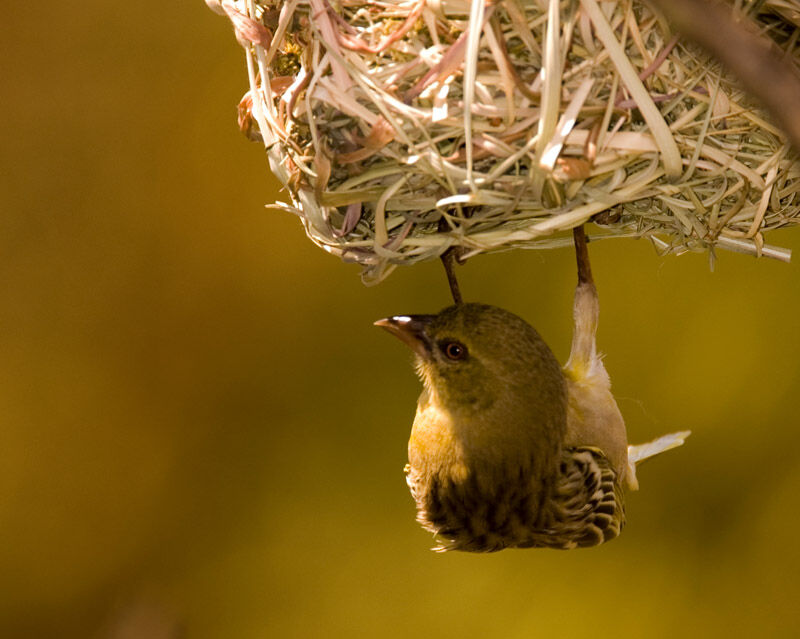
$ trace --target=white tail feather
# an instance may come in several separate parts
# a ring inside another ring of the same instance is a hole
[[[678,447],[684,444],[685,440],[691,433],[691,431],[681,431],[662,436],[650,442],[644,444],[628,446],[628,464],[629,472],[627,477],[630,488],[634,490],[638,489],[638,482],[636,478],[636,466],[645,460],[671,449]]]

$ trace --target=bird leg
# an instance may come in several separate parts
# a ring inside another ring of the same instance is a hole
[[[595,339],[599,314],[599,303],[596,288],[592,276],[584,228],[582,225],[572,229],[577,261],[578,283],[575,293],[573,312],[575,325],[570,356],[565,368],[577,371],[587,371],[597,357],[596,344]]]
[[[591,268],[588,252],[586,235],[583,225],[573,228],[573,237],[577,261],[578,278],[579,284],[584,283],[593,283]]]
[[[455,273],[456,257],[455,247],[451,247],[444,252],[441,256],[441,258],[447,277],[453,299],[455,304],[459,305],[463,303],[463,300]]]
[[[440,256],[447,276],[448,282],[455,305],[461,305],[463,300],[455,273],[455,266],[457,262],[459,248],[456,246],[451,246]],[[438,231],[444,233],[450,229],[450,225],[446,216],[442,216],[438,224]]]

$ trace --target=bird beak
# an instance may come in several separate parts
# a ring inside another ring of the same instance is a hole
[[[385,329],[408,345],[418,356],[426,359],[430,357],[432,351],[430,339],[427,335],[426,330],[435,317],[434,315],[399,315],[378,320],[373,324]]]

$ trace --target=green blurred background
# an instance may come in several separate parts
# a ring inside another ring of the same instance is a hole
[[[235,107],[246,86],[244,59],[228,24],[200,2],[119,4],[92,1],[38,6],[7,2],[0,28],[3,53],[0,188],[0,632],[2,638],[98,637],[129,638],[393,637],[681,636],[794,636],[800,624],[798,396],[800,229],[774,233],[767,240],[795,248],[799,258],[791,265],[722,253],[713,274],[704,255],[658,258],[648,243],[623,239],[591,247],[602,301],[601,344],[632,439],[638,442],[678,428],[695,431],[687,446],[653,462],[640,473],[642,490],[629,498],[627,530],[617,542],[585,551],[509,551],[487,556],[433,554],[429,536],[417,526],[401,470],[418,388],[406,349],[370,323],[386,314],[436,311],[449,300],[439,263],[400,269],[376,289],[362,286],[357,271],[311,245],[292,216],[263,209],[279,195],[260,146],[246,141],[235,125]],[[573,254],[518,252],[476,258],[460,271],[466,297],[508,307],[536,325],[563,361],[569,349]]]

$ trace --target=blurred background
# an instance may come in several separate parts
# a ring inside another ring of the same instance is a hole
[[[417,526],[401,468],[419,386],[405,347],[370,323],[391,313],[434,312],[449,302],[439,263],[399,269],[377,288],[364,288],[355,265],[345,265],[309,243],[295,218],[262,208],[280,196],[261,147],[246,140],[236,128],[236,105],[246,86],[244,59],[228,23],[200,2],[119,4],[90,0],[36,8],[10,2],[0,23],[3,57],[0,187],[0,637],[13,638],[446,637],[618,636],[791,636],[798,629],[800,490],[798,431],[800,229],[772,233],[767,241],[794,248],[797,259],[790,265],[722,252],[712,274],[705,255],[659,258],[646,241],[619,240],[591,245],[602,310],[600,340],[632,441],[642,441],[679,428],[694,431],[686,446],[649,463],[640,473],[642,490],[629,497],[627,531],[608,546],[582,551],[508,551],[486,556],[432,554],[430,536]],[[466,297],[507,307],[535,324],[563,362],[570,344],[573,255],[568,252],[517,252],[475,258],[459,272]]]

